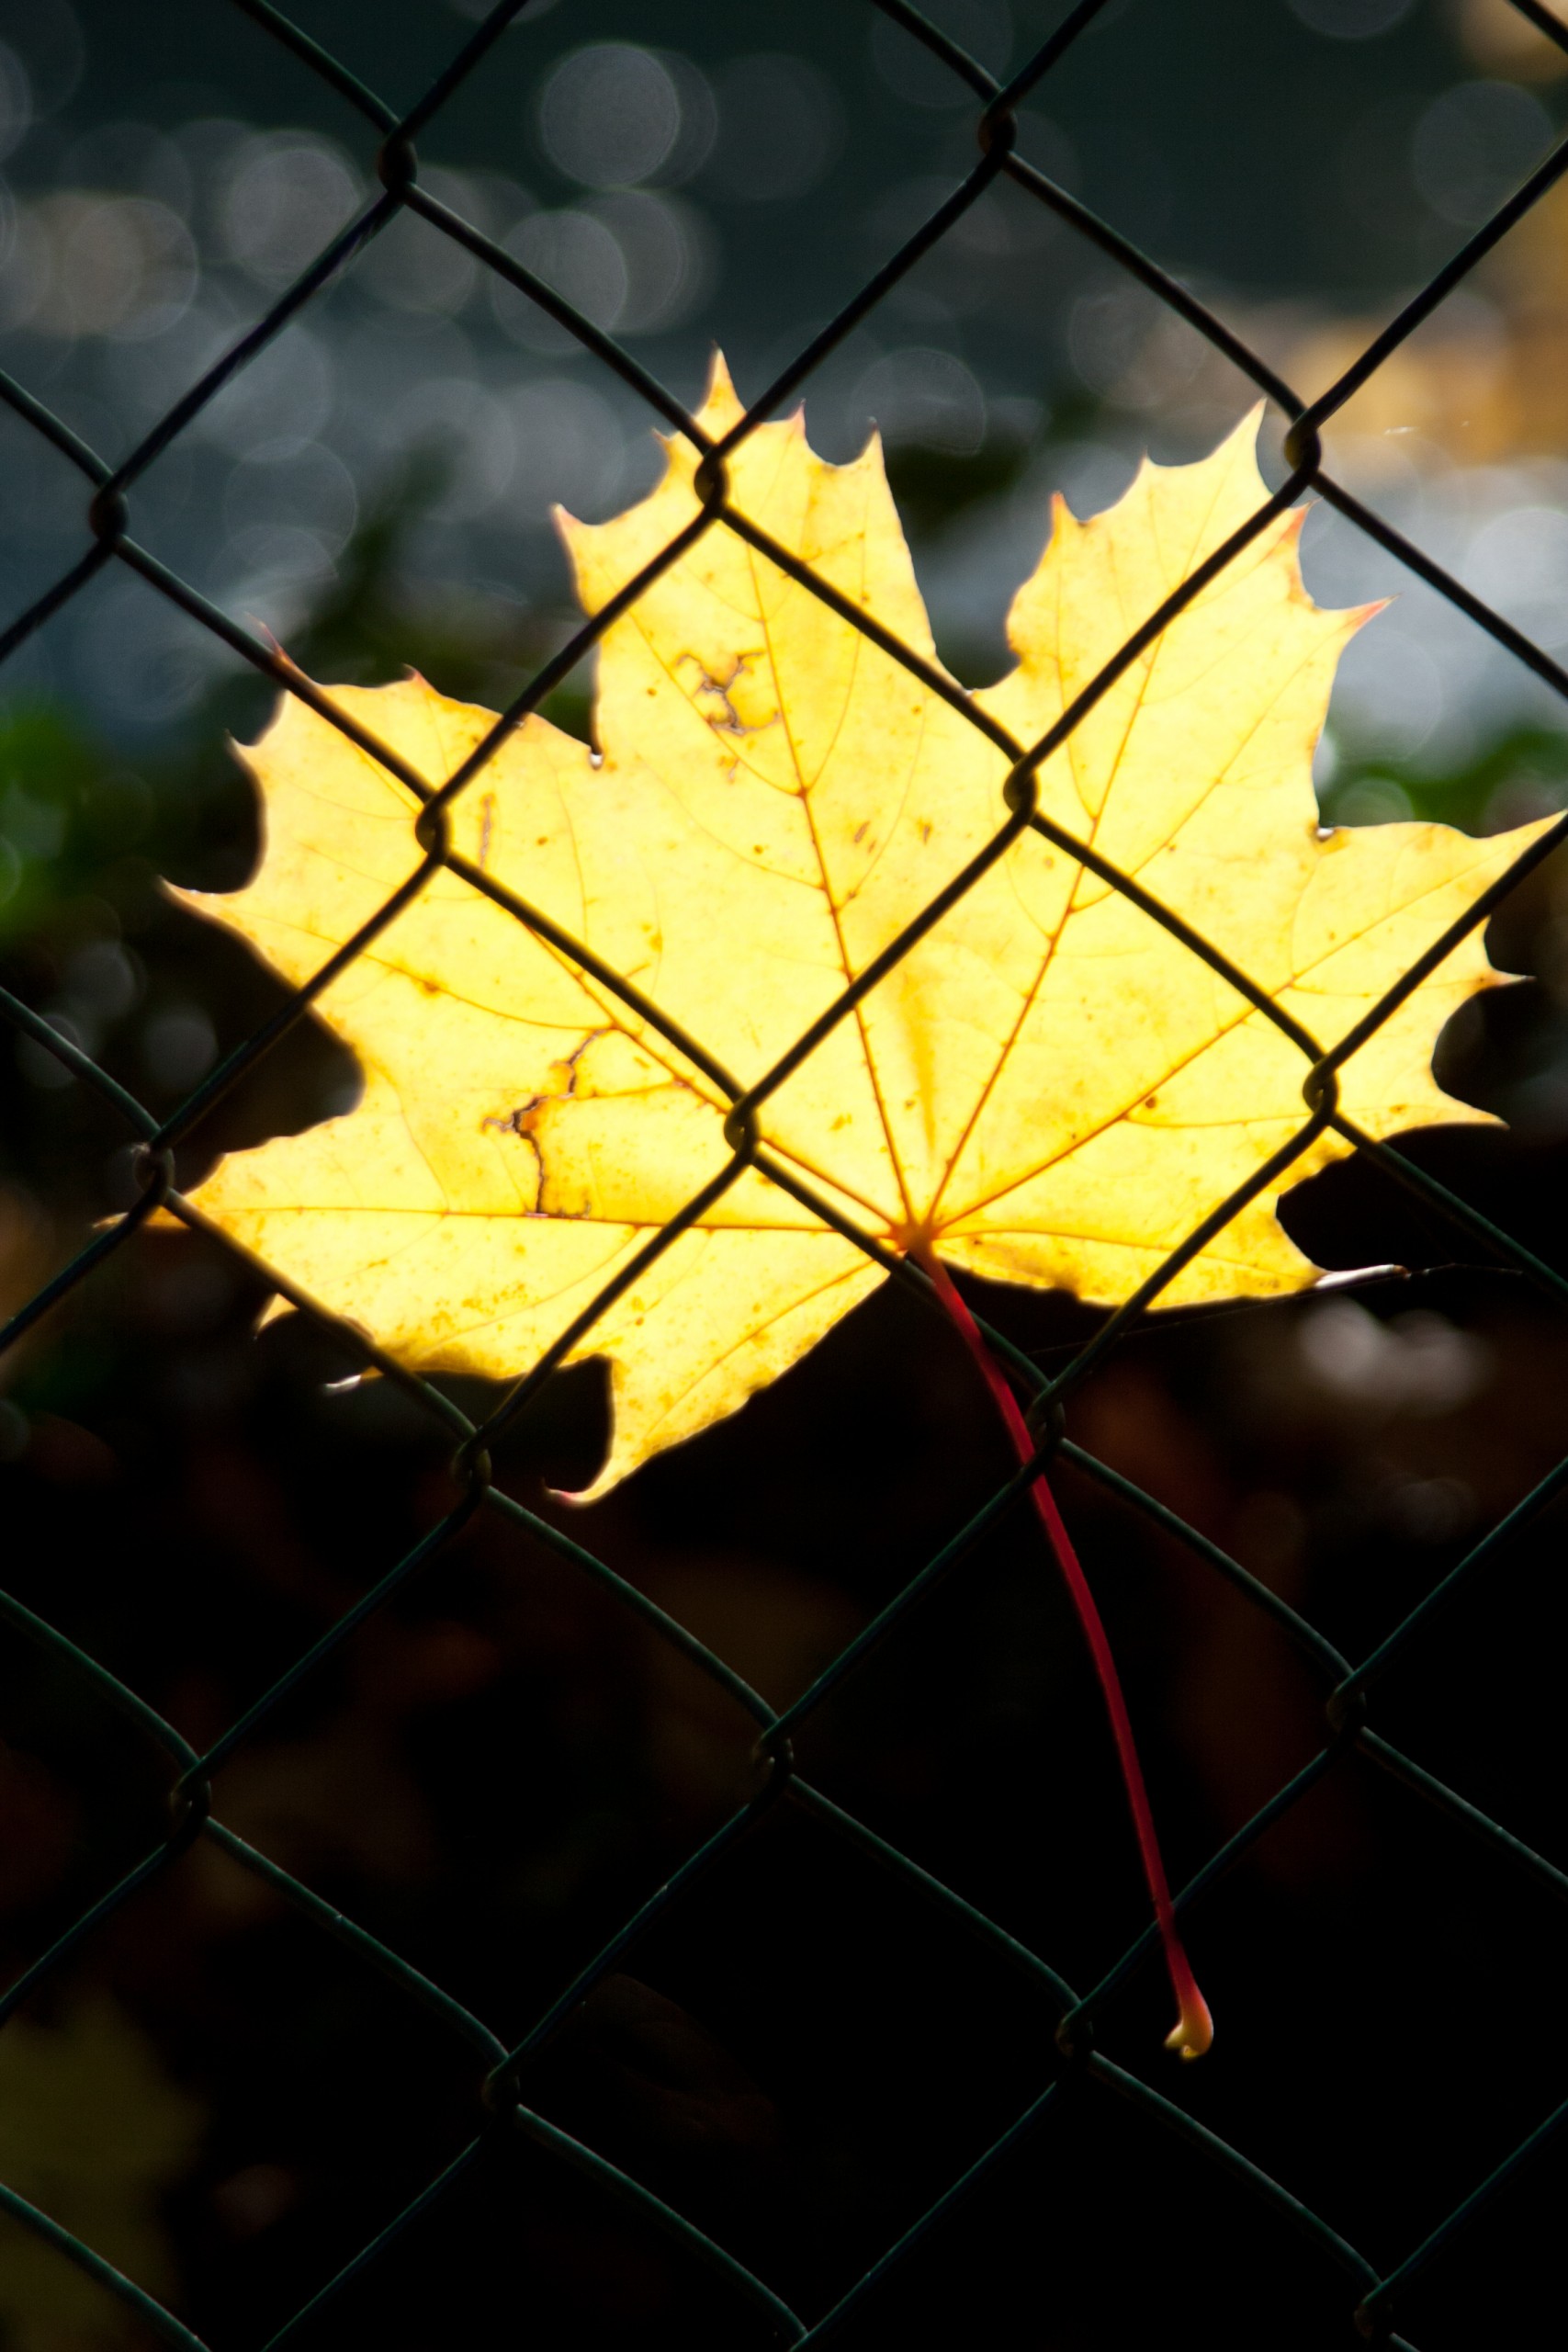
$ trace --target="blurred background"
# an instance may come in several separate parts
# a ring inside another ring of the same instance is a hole
[[[513,2037],[749,1789],[750,1725],[558,1558],[480,1522],[219,1775],[218,1815]],[[550,506],[599,518],[639,495],[659,468],[647,410],[561,331],[419,220],[404,216],[178,437],[133,491],[130,528],[166,564],[328,682],[400,673],[500,707],[575,625]],[[458,2150],[475,2121],[472,2060],[236,1867],[198,1847],[113,1918],[0,2033],[0,2173],[222,2346],[258,2346]],[[694,401],[717,344],[753,397],[970,167],[974,107],[928,53],[868,5],[539,0],[421,141],[423,178]],[[530,2098],[715,2233],[815,2317],[1050,2078],[1051,2021],[1025,1984],[785,1807],[598,1992],[530,2082]],[[294,1317],[254,1336],[259,1288],[192,1238],[143,1235],[4,1361],[0,1445],[7,1588],[131,1683],[199,1746],[219,1733],[450,1504],[442,1434]],[[1502,0],[1113,0],[1023,109],[1021,151],[1190,285],[1310,398],[1548,153],[1568,113],[1568,60]],[[1563,1317],[1372,1170],[1345,1167],[1297,1192],[1287,1222],[1326,1268],[1410,1267],[1278,1307],[1154,1319],[1076,1396],[1070,1433],[1229,1549],[1354,1657],[1369,1649],[1568,1446]],[[1190,1941],[1221,2033],[1203,2068],[1162,2070],[1165,1993],[1146,1970],[1110,2006],[1100,2035],[1382,2264],[1394,2263],[1553,2106],[1562,2090],[1562,1928],[1544,1896],[1364,1764],[1348,1762],[1274,1829],[1199,1914]],[[0,324],[9,372],[112,463],[276,298],[374,187],[374,138],[318,78],[226,0],[30,0],[0,20]],[[267,974],[158,887],[235,888],[255,855],[254,806],[226,743],[260,729],[272,690],[143,582],[110,566],[0,671],[0,979],[163,1113],[278,1003]],[[970,684],[1002,671],[1007,602],[1040,553],[1054,488],[1082,515],[1119,497],[1140,458],[1202,455],[1253,403],[1245,380],[1076,234],[1004,183],[831,355],[806,392],[815,446],[844,458],[879,425],[945,660]],[[570,1529],[784,1704],[1006,1474],[1006,1453],[959,1352],[902,1300],[882,1296],[734,1421],[663,1458]],[[1137,1865],[1082,1645],[1027,1525],[1003,1528],[809,1727],[801,1759],[815,1781],[1087,1987],[1143,1924]],[[1320,2259],[1136,2117],[1079,2094],[887,2290],[852,2340],[932,2344],[1020,2324],[1048,2352],[1096,2352],[1188,2323],[1216,2346],[1349,2343],[1348,2294]],[[1568,645],[1568,198],[1544,199],[1331,425],[1333,471],[1549,652]],[[1568,717],[1559,697],[1363,537],[1319,509],[1304,531],[1306,580],[1322,603],[1398,599],[1346,655],[1317,768],[1325,815],[1352,824],[1424,814],[1488,831],[1568,806]],[[765,2332],[679,2256],[540,2158],[501,2151],[320,2325],[410,2350],[503,2327],[564,2346],[761,2344]],[[1120,1654],[1175,1875],[1188,1875],[1315,1750],[1323,1690],[1275,1632],[1178,1545],[1070,1471],[1059,1482]],[[1561,1528],[1549,1513],[1379,1693],[1378,1725],[1528,1842],[1561,1848]],[[7,1634],[0,1650],[0,1955],[14,1976],[163,1835],[165,1771],[67,1670]],[[1508,1125],[1428,1130],[1410,1154],[1556,1264],[1568,1168],[1568,879],[1548,865],[1493,922],[1494,959],[1527,978],[1452,1023],[1438,1051],[1444,1083]],[[132,1193],[125,1136],[101,1102],[31,1041],[0,1046],[0,1306],[9,1312]],[[1423,2348],[1511,2339],[1542,2294],[1562,2177],[1548,2156],[1473,2228],[1400,2319]],[[0,410],[0,626],[87,548],[82,479],[17,417]],[[480,0],[300,0],[300,23],[394,106],[409,105],[471,29]],[[181,1148],[180,1177],[354,1099],[348,1056],[304,1024]],[[0,2346],[96,2352],[139,2340],[119,2309],[10,2222],[0,2222]],[[604,1440],[604,1385],[592,1365],[558,1379],[509,1441],[500,1475],[529,1506],[587,1478]],[[936,0],[930,13],[996,73],[1020,64],[1061,13],[1040,0]],[[1045,1363],[1094,1328],[1071,1300],[976,1294]],[[591,726],[586,668],[550,704],[560,725]]]

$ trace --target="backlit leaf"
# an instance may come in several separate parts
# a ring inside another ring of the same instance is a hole
[[[450,811],[453,848],[624,976],[743,1085],[751,1085],[999,827],[1009,761],[971,722],[721,524],[709,529],[606,630],[598,662],[597,757],[536,717],[510,736]],[[1118,1301],[1304,1122],[1303,1051],[1149,914],[1035,833],[1027,831],[764,1105],[766,1148],[863,1228],[981,1275]],[[364,1100],[348,1115],[226,1159],[197,1197],[223,1228],[412,1365],[513,1376],[728,1162],[720,1086],[612,991],[464,878],[443,870],[321,996],[317,1008],[365,1068]],[[1333,1045],[1517,854],[1533,829],[1482,842],[1433,823],[1321,829],[1310,769],[1340,650],[1369,614],[1320,611],[1301,584],[1295,512],[1275,518],[1133,665],[1041,770],[1041,808],[1211,940],[1325,1046]],[[750,1168],[613,1304],[576,1351],[612,1362],[615,1436],[592,1493],[734,1408],[800,1356],[882,1278],[856,1246]],[[1013,673],[974,702],[1034,741],[1138,625],[1265,501],[1247,424],[1198,465],[1144,469],[1116,508],[1082,525],[1057,501],[1045,554],[1012,606]],[[419,865],[412,794],[304,705],[288,696],[248,758],[265,802],[265,857],[244,891],[188,901],[240,933],[292,985],[307,980]],[[799,417],[756,430],[729,460],[735,505],[908,645],[934,660],[930,629],[875,443],[847,467],[817,458]],[[1476,931],[1395,1012],[1342,1073],[1344,1106],[1372,1133],[1481,1115],[1437,1088],[1430,1056],[1441,1023],[1494,975]],[[608,525],[564,524],[583,605],[595,612],[696,514],[693,452],[676,442],[659,488]],[[413,678],[381,689],[333,688],[334,702],[439,786],[493,724]],[[1245,1206],[1162,1293],[1166,1303],[1290,1291],[1314,1272],[1281,1230],[1271,1193]],[[716,434],[740,413],[720,367],[704,416]],[[1347,1148],[1327,1133],[1280,1181],[1293,1183]]]

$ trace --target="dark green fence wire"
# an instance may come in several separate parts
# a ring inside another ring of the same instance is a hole
[[[1082,0],[1005,87],[903,0],[866,0],[916,38],[974,95],[978,159],[966,178],[717,443],[612,338],[420,184],[416,141],[528,4],[502,0],[402,118],[265,0],[230,2],[336,92],[377,134],[379,195],[114,469],[21,386],[0,375],[0,396],[82,474],[86,542],[79,560],[0,636],[0,662],[110,565],[125,565],[398,775],[423,804],[414,830],[424,863],[367,925],[162,1123],[39,1014],[3,990],[0,1012],[110,1102],[138,1141],[139,1201],[40,1290],[0,1333],[3,1350],[96,1271],[159,1205],[233,1249],[173,1186],[173,1148],[444,865],[564,950],[707,1072],[729,1098],[728,1168],[660,1231],[480,1424],[263,1266],[270,1285],[415,1398],[450,1431],[457,1501],[413,1549],[201,1755],[126,1686],[20,1602],[0,1592],[0,1618],[62,1662],[162,1749],[170,1762],[170,1823],[164,1838],[0,1996],[1,2025],[125,1902],[198,1838],[210,1840],[473,2048],[486,2070],[471,2142],[271,2339],[268,2352],[294,2338],[479,2162],[494,2134],[515,2132],[667,2234],[788,2344],[823,2345],[874,2301],[886,2278],[1065,2100],[1102,2092],[1132,2106],[1286,2219],[1345,2280],[1345,2311],[1366,2340],[1395,2346],[1398,2301],[1568,2119],[1560,2104],[1393,2268],[1382,2274],[1282,2184],[1094,2045],[1096,2011],[1156,1950],[1153,1925],[1086,1992],[797,1775],[791,1734],[1026,1493],[1027,1469],[1000,1488],[782,1715],[716,1656],[602,1561],[493,1485],[487,1446],[621,1292],[750,1165],[787,1188],[934,1307],[925,1278],[847,1222],[767,1154],[756,1115],[777,1087],[1026,827],[1032,827],[1150,913],[1266,1013],[1302,1051],[1304,1114],[1298,1134],[1197,1227],[1053,1379],[991,1334],[1032,1398],[1039,1464],[1059,1453],[1166,1531],[1287,1634],[1321,1682],[1325,1728],[1323,1747],[1180,1891],[1178,1911],[1196,1910],[1228,1870],[1319,1781],[1358,1755],[1561,1898],[1568,1877],[1379,1735],[1369,1719],[1373,1690],[1426,1628],[1568,1485],[1568,1456],[1488,1532],[1367,1657],[1352,1662],[1268,1588],[1154,1498],[1062,1436],[1061,1401],[1200,1249],[1328,1127],[1562,1305],[1568,1281],[1393,1149],[1364,1136],[1338,1108],[1337,1073],[1430,970],[1568,836],[1565,814],[1443,933],[1347,1038],[1326,1053],[1239,971],[1119,871],[1042,817],[1034,802],[1037,768],[1180,609],[1280,512],[1311,489],[1448,598],[1568,701],[1568,672],[1328,476],[1318,432],[1568,168],[1566,141],[1310,406],[1161,267],[1015,153],[1016,111],[1108,3]],[[405,208],[424,216],[555,319],[698,451],[699,515],[547,662],[458,770],[435,792],[247,630],[153,558],[132,536],[136,486],[200,411]],[[1240,530],[1153,612],[1039,742],[1020,744],[973,707],[962,690],[855,608],[728,503],[726,460],[998,179],[1005,175],[1200,332],[1285,413],[1289,477]],[[744,1091],[626,980],[450,848],[446,812],[493,754],[660,571],[711,529],[732,529],[988,734],[1012,762],[993,839],[761,1080]],[[513,2049],[453,1997],[211,1817],[210,1778],[217,1766],[479,1510],[495,1514],[611,1592],[749,1712],[758,1724],[758,1790],[618,1931]],[[978,1937],[1036,1988],[1061,2059],[1056,2077],[824,2317],[809,2327],[759,2277],[626,2173],[536,2113],[527,2101],[528,2066],[574,2009],[694,1882],[716,1871],[777,1804],[797,1808]],[[206,2352],[190,2329],[40,2210],[0,2186],[0,2208],[108,2290],[168,2345]],[[1568,28],[1536,0],[1510,4],[1568,54]]]

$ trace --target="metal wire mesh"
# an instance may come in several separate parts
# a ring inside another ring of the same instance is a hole
[[[484,2064],[484,2113],[463,2153],[271,2339],[276,2346],[325,2310],[470,2167],[496,2132],[518,2132],[674,2239],[789,2344],[823,2343],[865,2309],[915,2246],[1073,2091],[1127,2101],[1291,2222],[1345,2281],[1346,2309],[1366,2339],[1402,2346],[1393,2320],[1403,2294],[1536,2156],[1568,2114],[1560,2105],[1393,2267],[1381,2272],[1305,2203],[1151,2085],[1094,2047],[1095,2015],[1153,1951],[1152,1927],[1086,1992],[798,1775],[791,1735],[1022,1497],[1032,1472],[1014,1475],[783,1713],[612,1567],[497,1487],[488,1446],[617,1296],[747,1168],[761,1168],[930,1304],[930,1286],[775,1163],[760,1139],[758,1114],[771,1094],[1028,826],[1032,827],[1165,925],[1288,1035],[1303,1053],[1304,1115],[1296,1135],[1206,1218],[1052,1379],[1010,1348],[1010,1367],[1035,1390],[1031,1426],[1044,1431],[1035,1466],[1056,1452],[1155,1522],[1285,1633],[1322,1684],[1326,1728],[1321,1749],[1181,1889],[1178,1910],[1195,1912],[1232,1865],[1323,1779],[1359,1755],[1558,1897],[1568,1878],[1372,1728],[1371,1694],[1427,1625],[1568,1487],[1567,1456],[1478,1543],[1369,1656],[1352,1661],[1270,1589],[1139,1487],[1062,1436],[1058,1406],[1187,1261],[1329,1127],[1562,1305],[1568,1281],[1394,1149],[1371,1141],[1338,1108],[1337,1074],[1427,975],[1568,836],[1568,815],[1543,833],[1331,1052],[1325,1052],[1222,955],[1146,897],[1134,879],[1049,822],[1034,806],[1035,772],[1179,611],[1279,513],[1311,488],[1568,699],[1568,673],[1326,472],[1318,433],[1568,168],[1565,141],[1310,406],[1179,282],[1014,152],[1016,111],[1107,5],[1082,0],[1005,87],[903,0],[868,0],[916,39],[973,95],[980,155],[965,179],[789,366],[719,443],[616,342],[420,184],[416,143],[527,2],[502,0],[402,117],[265,0],[232,3],[337,93],[378,134],[380,193],[114,469],[22,386],[0,377],[5,401],[81,473],[89,540],[78,560],[0,637],[6,656],[108,568],[121,564],[378,760],[420,799],[418,872],[290,1001],[161,1122],[39,1012],[0,990],[5,1018],[108,1101],[139,1143],[140,1198],[21,1308],[0,1337],[7,1348],[124,1247],[155,1207],[213,1232],[173,1184],[173,1148],[444,866],[539,931],[705,1069],[704,1051],[623,978],[451,849],[446,814],[497,750],[660,571],[707,531],[733,531],[987,733],[1012,763],[993,839],[755,1085],[729,1094],[728,1168],[634,1257],[479,1426],[441,1393],[348,1332],[342,1335],[447,1429],[459,1499],[401,1560],[202,1754],[122,1682],[26,1607],[0,1593],[0,1616],[51,1652],[161,1747],[172,1772],[168,1833],[0,1997],[0,2023],[52,1977],[117,1909],[197,1839],[209,1840],[473,2048]],[[131,536],[136,487],[206,406],[403,209],[417,213],[548,313],[698,452],[699,515],[541,669],[482,743],[435,791],[278,656],[156,560]],[[1004,175],[1199,332],[1285,413],[1289,476],[1242,528],[1152,613],[1039,742],[1015,742],[947,679],[770,538],[729,502],[725,460]],[[605,1945],[513,2048],[402,1958],[217,1821],[209,1808],[214,1770],[479,1511],[494,1514],[594,1579],[749,1711],[759,1727],[759,1790]],[[737,2258],[607,2158],[558,2129],[527,2103],[527,2070],[575,2007],[697,1881],[724,1868],[763,1815],[779,1804],[794,1806],[976,1934],[1029,1980],[1055,2031],[1060,2074],[827,2314],[809,2326]],[[82,2240],[3,2186],[0,2207],[113,2294],[167,2343],[199,2352],[199,2338]],[[1568,32],[1538,0],[1511,3],[1567,53]],[[266,1281],[309,1316],[330,1318],[266,1267]]]

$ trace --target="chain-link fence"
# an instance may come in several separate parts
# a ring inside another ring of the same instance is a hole
[[[1016,152],[1016,110],[1102,12],[1107,0],[1081,0],[1005,88],[903,0],[874,0],[972,95],[979,155],[968,175],[717,443],[618,343],[421,184],[417,143],[527,3],[502,0],[403,117],[265,0],[233,0],[239,10],[329,85],[375,132],[381,191],[116,468],[107,464],[23,385],[0,378],[8,405],[81,474],[88,540],[79,559],[0,638],[7,655],[110,568],[122,565],[397,775],[421,803],[416,874],[288,1002],[161,1121],[28,1003],[0,995],[7,1022],[106,1099],[139,1144],[140,1196],[15,1315],[0,1342],[8,1348],[125,1247],[159,1206],[209,1233],[207,1220],[173,1188],[173,1149],[436,874],[456,870],[557,945],[687,1057],[711,1069],[700,1046],[621,976],[453,853],[446,817],[496,751],[660,572],[707,532],[734,532],[1000,745],[1011,765],[990,843],[750,1089],[730,1091],[728,1170],[651,1238],[478,1426],[445,1395],[345,1329],[341,1341],[398,1385],[450,1433],[457,1498],[417,1545],[200,1754],[122,1681],[17,1600],[0,1595],[4,1617],[159,1746],[171,1775],[168,1834],[45,1951],[0,2001],[1,2021],[63,1971],[118,1909],[200,1838],[210,1841],[473,2049],[484,2068],[483,2103],[462,2154],[271,2339],[276,2346],[326,2310],[503,2136],[518,2133],[675,2242],[786,2343],[816,2345],[871,2313],[891,2272],[1030,2135],[1047,2132],[1067,2102],[1110,2095],[1171,2133],[1195,2166],[1213,2166],[1264,2200],[1344,2282],[1344,2309],[1366,2339],[1393,2344],[1401,2297],[1536,2157],[1568,2111],[1554,2109],[1401,2260],[1381,2271],[1280,2182],[1095,2043],[1096,2017],[1156,1950],[1152,1925],[1089,1989],[1068,1984],[1053,1967],[800,1776],[792,1737],[858,1666],[1027,1494],[1029,1468],[1000,1487],[783,1713],[628,1580],[493,1484],[489,1448],[611,1305],[744,1169],[761,1169],[932,1307],[931,1284],[773,1160],[760,1133],[769,1097],[1029,826],[1167,926],[1300,1047],[1305,1108],[1296,1135],[1204,1219],[1052,1378],[1002,1342],[1014,1374],[1032,1386],[1038,1465],[1058,1453],[1179,1542],[1292,1644],[1322,1689],[1325,1728],[1320,1750],[1182,1888],[1177,1909],[1191,1918],[1238,1860],[1352,1755],[1415,1792],[1450,1832],[1480,1837],[1498,1860],[1561,1898],[1568,1879],[1372,1726],[1373,1693],[1426,1626],[1568,1487],[1566,1456],[1365,1657],[1348,1658],[1273,1590],[1142,1488],[1064,1436],[1061,1406],[1188,1261],[1330,1128],[1560,1306],[1568,1282],[1402,1154],[1364,1136],[1338,1107],[1337,1075],[1422,980],[1568,835],[1568,817],[1545,831],[1331,1052],[1325,1053],[1218,951],[1153,902],[1134,880],[1049,822],[1035,806],[1036,772],[1173,618],[1285,508],[1311,490],[1438,592],[1558,694],[1568,697],[1568,673],[1325,472],[1318,433],[1568,169],[1563,143],[1310,406],[1185,288]],[[434,791],[265,643],[158,561],[135,537],[137,488],[208,404],[405,209],[420,216],[542,309],[698,453],[699,514],[542,668],[470,757]],[[823,581],[730,503],[725,461],[1004,175],[1199,333],[1284,413],[1288,475],[1266,503],[1142,624],[1039,742],[1013,742],[942,673]],[[757,1791],[618,1931],[512,2048],[445,1990],[211,1815],[213,1773],[479,1513],[492,1514],[612,1595],[747,1711],[758,1724]],[[529,2102],[529,2071],[581,2002],[702,1879],[722,1876],[761,1819],[778,1806],[800,1809],[863,1863],[893,1874],[1023,1974],[1056,2041],[1058,2075],[827,2313],[808,2325],[760,2276],[608,2158],[553,2124]],[[75,2234],[3,2186],[0,2207],[108,2290],[170,2345],[197,2346],[192,2332]],[[1511,0],[1519,14],[1568,53],[1568,32],[1538,0]],[[309,1317],[321,1310],[265,1267],[265,1279]]]

